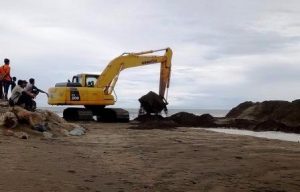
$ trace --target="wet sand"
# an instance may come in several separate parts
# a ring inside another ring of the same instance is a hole
[[[172,130],[138,130],[128,129],[129,124],[109,124],[89,123],[82,125],[89,129],[87,135],[79,137],[63,137],[53,140],[46,140],[35,137],[25,140],[0,135],[0,191],[17,191],[32,192],[53,191],[57,192],[64,191],[109,191],[173,191],[258,191],[300,191],[300,144],[296,142],[291,142],[258,138],[247,136],[231,135],[198,129],[180,128]]]

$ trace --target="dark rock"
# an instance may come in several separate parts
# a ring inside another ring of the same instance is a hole
[[[226,118],[235,118],[239,116],[242,112],[255,104],[256,103],[254,103],[250,101],[245,101],[247,102],[244,102],[233,108],[227,113]]]
[[[244,102],[235,107],[223,118],[216,118],[207,113],[200,116],[186,112],[180,112],[166,118],[158,115],[153,116],[149,115],[141,116],[135,119],[141,122],[136,128],[145,129],[161,128],[161,129],[165,128],[186,127],[234,127],[240,129],[245,129],[257,131],[278,131],[300,133],[300,100],[296,100],[292,102],[284,101],[271,101],[257,102],[255,103],[250,101]]]
[[[183,112],[179,112],[169,117],[168,119],[170,119],[182,126],[198,126],[207,127],[211,127],[215,126],[215,118],[209,114],[204,114],[200,116],[195,115],[191,113]]]
[[[140,98],[139,101],[141,105],[141,106],[148,114],[153,113],[159,113],[164,109],[166,109],[167,102],[164,99],[164,98],[154,92],[150,91],[150,92]]]
[[[185,112],[180,112],[178,113],[177,113],[169,117],[168,119],[170,119],[179,124],[183,126],[197,126],[198,116],[191,113]]]
[[[42,123],[44,124],[41,123],[33,125],[32,129],[40,132],[44,132],[48,130],[47,125],[48,124]]]
[[[277,122],[280,122],[284,124],[289,127],[295,127],[300,126],[300,100],[296,100],[292,102],[284,101],[267,101],[254,103],[252,102],[245,102],[232,109],[226,116],[226,118],[245,119],[249,119],[254,120],[259,122],[263,122],[269,120],[273,120]]]
[[[253,129],[253,130],[258,131],[277,131],[290,132],[299,133],[300,131],[299,127],[290,127],[280,122],[270,119],[265,121],[264,121],[256,125]]]
[[[244,129],[251,129],[256,126],[256,125],[258,122],[254,120],[244,119],[234,119],[233,125],[231,126]]]
[[[208,114],[204,114],[198,117],[198,125],[201,126],[210,127],[214,127],[215,125],[215,119],[212,115]]]

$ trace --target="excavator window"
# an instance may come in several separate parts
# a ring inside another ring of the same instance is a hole
[[[86,79],[86,83],[87,87],[94,87],[94,86],[96,83],[98,76],[87,76]]]
[[[72,81],[72,83],[79,83],[79,79],[78,76],[73,76]]]

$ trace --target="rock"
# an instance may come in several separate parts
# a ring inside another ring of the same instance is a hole
[[[208,114],[204,114],[202,115],[197,118],[197,122],[199,126],[210,127],[214,127],[215,125],[215,119],[212,115]]]
[[[234,127],[242,129],[252,129],[256,126],[258,122],[254,120],[244,119],[234,119],[231,125],[230,126],[230,127]]]
[[[193,126],[210,127],[214,127],[215,125],[215,118],[209,114],[204,114],[200,116],[195,115],[191,113],[183,112],[179,112],[169,117],[168,119],[170,119],[177,123],[181,126]]]
[[[82,127],[76,127],[78,128],[74,128],[71,132],[70,130],[69,135],[76,136],[80,136],[85,134],[86,130]]]
[[[250,101],[245,101],[247,102],[244,102],[233,108],[229,111],[225,117],[228,118],[236,118],[244,111],[255,104],[256,103],[254,103]]]
[[[43,131],[43,134],[44,138],[48,139],[52,139],[53,138],[53,134],[50,132],[45,131],[44,133]]]
[[[287,130],[288,127],[284,124],[280,122],[275,121],[275,120],[270,119],[268,120],[267,120],[257,124],[253,129],[253,130],[258,131],[276,131]]]
[[[10,112],[6,112],[3,116],[4,116],[3,119],[4,117],[3,122],[4,120],[3,125],[7,128],[11,128],[9,129],[15,128],[18,124],[18,119],[16,115],[14,113]]]
[[[19,106],[10,107],[0,107],[2,114],[0,112],[0,126],[11,129],[16,127],[19,125],[23,125],[18,128],[27,133],[27,135],[20,133],[16,133],[16,136],[13,132],[7,131],[3,131],[3,135],[13,135],[20,138],[28,138],[28,134],[36,136],[41,136],[43,132],[47,132],[43,137],[50,137],[49,133],[56,136],[68,136],[70,135],[69,131],[72,131],[72,135],[82,135],[85,133],[85,129],[76,124],[67,122],[62,118],[53,112],[46,110],[37,110],[34,112],[29,111]]]
[[[14,136],[21,139],[28,139],[29,137],[29,135],[27,133],[23,132],[16,132],[15,131]]]
[[[39,123],[34,125],[33,124],[32,129],[40,132],[44,132],[48,130],[47,123]]]
[[[2,100],[0,100],[0,106],[1,108],[8,107],[9,107],[9,105],[8,101]]]
[[[177,113],[169,117],[168,119],[170,119],[179,124],[183,126],[197,126],[198,116],[191,113],[184,112],[180,112],[178,113]]]
[[[163,97],[162,97],[154,92],[150,91],[145,95],[140,98],[139,97],[139,101],[141,105],[141,106],[148,114],[151,113],[159,113],[164,109],[166,109],[166,106],[167,104]]]
[[[12,130],[6,129],[4,130],[3,131],[3,135],[8,136],[14,136],[14,132]]]

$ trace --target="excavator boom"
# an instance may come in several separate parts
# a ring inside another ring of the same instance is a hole
[[[119,73],[123,70],[129,68],[152,64],[161,63],[160,73],[159,94],[160,96],[165,97],[166,88],[169,88],[170,77],[171,71],[171,65],[172,51],[169,47],[165,49],[154,50],[136,53],[124,53],[120,56],[111,61],[101,74],[98,79],[97,84],[96,82],[96,87],[104,89],[107,94],[111,94],[118,79]],[[165,55],[161,56],[150,56],[145,54],[147,54],[165,50]]]

